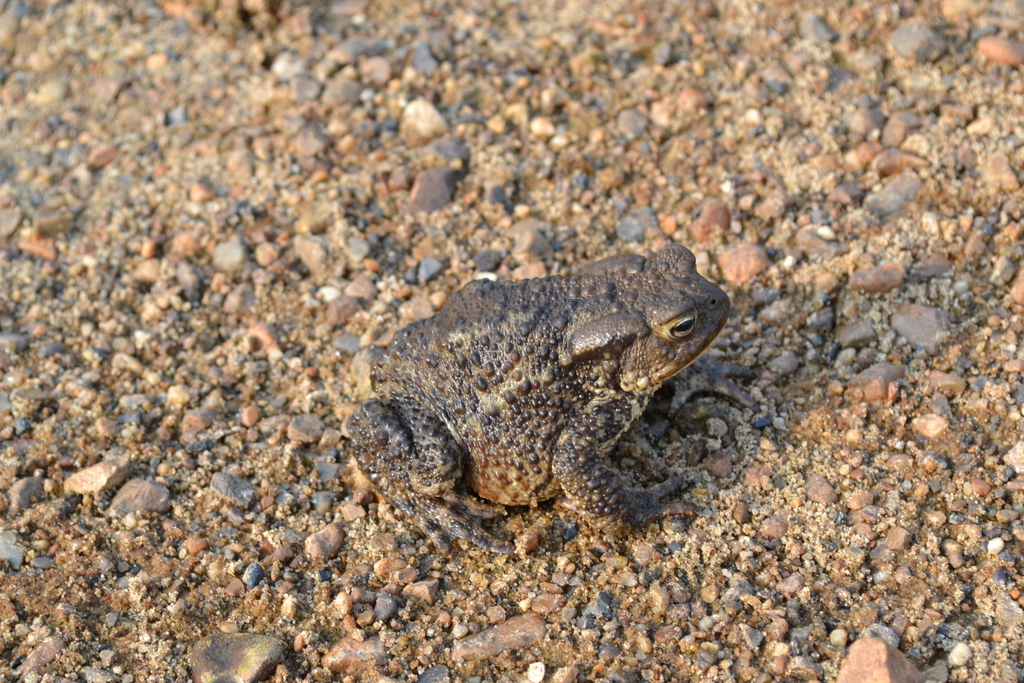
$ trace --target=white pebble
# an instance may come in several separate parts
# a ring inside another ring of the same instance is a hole
[[[997,537],[990,540],[987,545],[987,550],[989,554],[993,555],[997,555],[1003,551],[1005,544],[1002,539]]]
[[[970,661],[971,655],[970,647],[965,643],[960,642],[950,652],[948,656],[948,662],[951,666],[958,667],[966,665]]]
[[[842,628],[837,628],[830,633],[829,638],[832,645],[836,647],[845,647],[848,641],[848,632]]]
[[[527,674],[528,678],[531,683],[541,683],[543,680],[546,672],[546,668],[544,662],[534,662],[529,665]]]

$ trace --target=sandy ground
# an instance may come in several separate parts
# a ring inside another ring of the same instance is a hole
[[[1024,6],[1020,1],[868,2],[331,2],[0,2],[0,681],[171,682],[222,674],[225,680],[518,681],[834,681],[851,642],[871,634],[896,646],[929,681],[1019,681],[1024,657],[1024,446],[1018,447],[1024,397],[1024,281],[1018,280],[1024,156]],[[554,502],[509,511],[487,528],[523,551],[518,560],[463,547],[444,559],[352,470],[346,419],[368,394],[367,364],[403,324],[431,314],[467,280],[568,274],[606,255],[655,252],[672,240],[693,248],[703,273],[727,287],[735,313],[711,354],[755,373],[745,386],[756,409],[708,395],[678,406],[668,386],[617,450],[616,465],[638,487],[682,474],[690,513],[607,539]],[[236,640],[199,640],[234,632],[271,636]]]

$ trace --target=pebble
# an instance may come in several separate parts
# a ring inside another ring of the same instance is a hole
[[[427,604],[434,604],[439,594],[440,585],[437,579],[430,579],[411,583],[404,587],[403,591],[403,595],[418,600]]]
[[[921,21],[914,20],[905,24],[894,32],[891,37],[891,44],[894,51],[902,57],[916,60],[920,62],[933,62],[946,53],[946,44],[941,35],[928,25]]]
[[[942,436],[948,430],[949,422],[947,418],[934,414],[928,414],[916,417],[912,421],[912,426],[916,432],[927,438],[933,439]]]
[[[783,537],[786,533],[788,529],[788,522],[781,514],[775,514],[765,519],[761,524],[759,530],[761,535],[770,540],[775,540]]]
[[[337,106],[346,105],[352,106],[360,104],[363,87],[359,82],[353,80],[347,76],[339,74],[331,79],[324,88],[321,94],[321,101],[327,104]]]
[[[29,508],[37,502],[45,499],[44,483],[42,478],[32,476],[19,479],[9,488],[7,494],[12,514],[17,514]]]
[[[717,478],[727,478],[733,475],[733,466],[731,458],[725,451],[719,450],[708,455],[703,464],[705,469],[713,476]]]
[[[647,117],[637,109],[628,108],[619,112],[617,119],[617,124],[620,131],[627,139],[631,139],[641,137],[646,131],[648,123]]]
[[[537,117],[529,121],[529,129],[531,134],[535,137],[545,140],[549,139],[557,133],[557,129],[548,117]]]
[[[835,339],[842,347],[859,349],[870,345],[876,338],[873,328],[866,320],[861,319],[857,319],[836,328],[835,335]]]
[[[214,492],[229,502],[243,509],[249,508],[256,501],[256,489],[251,483],[237,476],[224,472],[217,472],[211,478],[210,487]]]
[[[458,173],[452,169],[444,168],[432,168],[420,172],[416,176],[405,211],[409,215],[421,212],[429,213],[439,210],[448,204],[454,195],[458,178]]]
[[[393,618],[397,612],[399,606],[397,601],[394,597],[387,593],[381,593],[377,595],[374,605],[374,613],[377,620],[386,622]]]
[[[527,218],[516,222],[510,229],[509,233],[516,236],[516,241],[512,253],[520,263],[534,261],[545,261],[551,259],[553,255],[553,249],[544,232],[551,230],[551,224],[532,218]]]
[[[960,642],[953,647],[949,653],[947,660],[950,666],[955,667],[959,667],[964,666],[969,663],[972,655],[971,649],[966,643]]]
[[[981,165],[980,169],[982,182],[986,185],[992,194],[1000,192],[1014,192],[1020,189],[1020,183],[1014,171],[1006,154],[1002,153],[995,153],[988,157]]]
[[[125,515],[143,511],[159,513],[167,512],[171,508],[170,497],[170,491],[163,485],[153,481],[141,479],[132,479],[123,485],[112,501],[108,509],[108,514],[114,515],[116,514]]]
[[[768,362],[768,369],[780,376],[790,375],[799,368],[801,363],[799,358],[792,350],[785,350],[772,360]]]
[[[1014,470],[1019,475],[1024,475],[1024,441],[1019,441],[1002,457],[1006,465]]]
[[[240,237],[235,236],[217,245],[214,250],[212,261],[215,269],[224,273],[235,273],[241,271],[245,266],[247,262],[247,255],[245,247]]]
[[[812,501],[825,504],[830,504],[838,501],[838,496],[835,489],[825,477],[819,474],[813,473],[806,476],[805,491],[808,498]]]
[[[312,275],[317,278],[324,276],[328,252],[328,243],[323,237],[310,235],[297,235],[293,242],[296,254]]]
[[[768,268],[770,263],[766,252],[761,246],[746,244],[741,244],[727,250],[719,256],[718,263],[725,280],[731,284],[736,285],[742,284],[754,278]]]
[[[16,670],[17,675],[23,679],[29,675],[37,672],[56,660],[66,647],[65,641],[61,637],[54,636],[43,640],[36,645]]]
[[[864,207],[880,218],[886,219],[900,211],[906,203],[913,200],[922,187],[922,182],[912,170],[908,170],[899,174],[879,191],[868,194],[864,200]]]
[[[117,149],[114,145],[108,144],[100,145],[91,149],[86,158],[86,163],[90,169],[94,171],[99,170],[107,166],[116,158],[117,153]]]
[[[998,624],[1008,630],[1019,626],[1024,625],[1024,609],[1009,593],[1001,592],[995,596],[995,617]],[[1002,545],[1002,539],[996,538],[989,542],[989,553],[996,556],[1003,551],[1001,547],[993,553],[992,543],[999,540]]]
[[[12,530],[8,530],[0,532],[0,561],[6,561],[12,571],[17,571],[23,563],[25,551],[19,546],[17,532]]]
[[[837,683],[925,683],[925,678],[896,647],[880,639],[872,637],[863,637],[854,642],[840,668]]]
[[[537,662],[532,662],[527,669],[527,677],[530,683],[542,683],[546,674],[546,667],[544,663],[539,661]]]
[[[416,683],[450,683],[451,679],[449,669],[446,665],[441,664],[425,668],[417,677]],[[382,683],[379,678],[377,682]]]
[[[897,262],[860,269],[852,274],[850,278],[850,287],[857,291],[873,293],[884,293],[899,287],[903,281],[906,271],[904,266]]]
[[[23,219],[23,214],[20,208],[16,207],[0,209],[0,240],[8,239],[14,235],[20,226]]]
[[[267,679],[275,672],[284,652],[283,644],[277,639],[270,636],[254,633],[223,633],[206,637],[193,645],[190,655],[192,666],[192,680],[198,682],[217,681],[227,683],[256,683]]]
[[[350,636],[337,641],[322,658],[321,665],[334,673],[351,675],[373,667],[384,667],[388,661],[388,651],[377,637],[371,637],[364,640],[359,640]]]
[[[300,103],[309,102],[315,100],[320,96],[323,86],[316,80],[304,74],[300,74],[290,79],[290,97],[293,103]]]
[[[731,217],[728,207],[723,203],[715,199],[711,199],[704,204],[698,217],[690,226],[690,233],[697,242],[708,242],[719,237],[729,229],[731,224]]]
[[[839,36],[828,25],[822,18],[814,14],[806,13],[802,16],[801,23],[801,32],[803,36],[819,43],[829,43],[835,41]]]
[[[251,562],[246,568],[241,578],[246,587],[250,589],[254,588],[262,582],[265,576],[265,572],[263,566],[257,562]]]
[[[444,265],[442,261],[433,256],[428,256],[421,260],[417,269],[417,279],[420,284],[424,284],[436,278],[444,269]]]
[[[628,242],[643,242],[648,234],[659,230],[659,224],[656,213],[649,207],[643,207],[629,213],[621,219],[616,229],[617,237]]]
[[[448,133],[448,124],[434,105],[424,99],[415,99],[406,106],[401,115],[399,131],[402,138],[409,147],[420,147],[443,135]]]
[[[917,304],[904,303],[899,305],[890,320],[890,324],[893,329],[915,346],[919,346],[929,353],[933,354],[938,350],[941,334],[948,328],[949,320],[948,314],[941,309]]]
[[[102,462],[85,468],[69,476],[64,482],[64,490],[71,493],[88,494],[95,494],[120,485],[126,481],[131,469],[131,458],[129,454],[121,449],[108,454]]]
[[[311,414],[304,414],[293,417],[290,422],[288,428],[287,433],[289,440],[304,444],[313,443],[319,441],[324,432],[324,427],[322,421],[318,416]]]
[[[345,294],[337,297],[331,300],[327,306],[325,315],[328,323],[334,326],[342,326],[347,324],[361,309],[358,298]]]
[[[999,64],[1015,67],[1024,66],[1024,43],[990,35],[982,37],[977,43],[978,50],[986,58]]]
[[[547,629],[543,618],[536,615],[524,615],[514,617],[459,642],[454,645],[451,652],[451,659],[456,662],[465,660],[480,661],[489,659],[506,650],[523,648],[532,645],[545,637]]]
[[[305,551],[311,561],[320,562],[333,558],[339,551],[344,541],[346,536],[343,524],[339,522],[332,522],[308,537],[304,544]]]
[[[860,510],[873,504],[874,500],[874,496],[870,491],[860,490],[851,495],[847,501],[847,507],[851,510]]]
[[[386,85],[392,76],[392,70],[389,61],[384,56],[375,56],[367,59],[359,65],[359,70],[362,80],[366,83],[380,87]]]
[[[431,75],[440,65],[433,53],[427,41],[421,41],[416,44],[413,55],[413,68],[427,76]]]

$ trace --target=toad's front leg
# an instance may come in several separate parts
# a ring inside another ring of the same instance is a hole
[[[438,549],[445,554],[451,553],[454,538],[462,538],[493,552],[512,554],[512,546],[494,539],[479,526],[478,520],[494,516],[494,512],[478,501],[458,490],[463,470],[462,451],[442,421],[412,400],[397,400],[386,403],[372,400],[364,402],[352,416],[350,427],[357,446],[356,455],[360,468],[379,492],[427,534]]]
[[[604,464],[602,455],[585,430],[579,429],[564,436],[554,456],[554,467],[555,475],[572,503],[572,507],[588,515],[592,524],[618,531],[617,527],[636,528],[665,515],[678,514],[675,509],[662,503],[661,498],[678,490],[682,483],[682,478],[676,477],[648,489],[634,489],[627,486]]]

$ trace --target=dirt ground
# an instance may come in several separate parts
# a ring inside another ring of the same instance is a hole
[[[1020,431],[1024,394],[1024,248],[1021,244],[1024,158],[1024,1],[770,2],[450,2],[221,0],[0,2],[0,681],[366,680],[371,681],[834,681],[853,641],[870,634],[897,647],[928,681],[1024,681],[1024,451]],[[571,274],[599,258],[626,253],[654,254],[673,240],[693,249],[702,273],[727,288],[734,314],[711,354],[754,373],[744,384],[754,408],[710,394],[678,405],[668,384],[615,452],[615,464],[636,487],[683,475],[686,514],[608,538],[553,500],[486,523],[496,537],[517,543],[518,559],[463,545],[445,559],[353,470],[346,420],[369,392],[368,365],[402,326],[432,314],[467,280]]]

